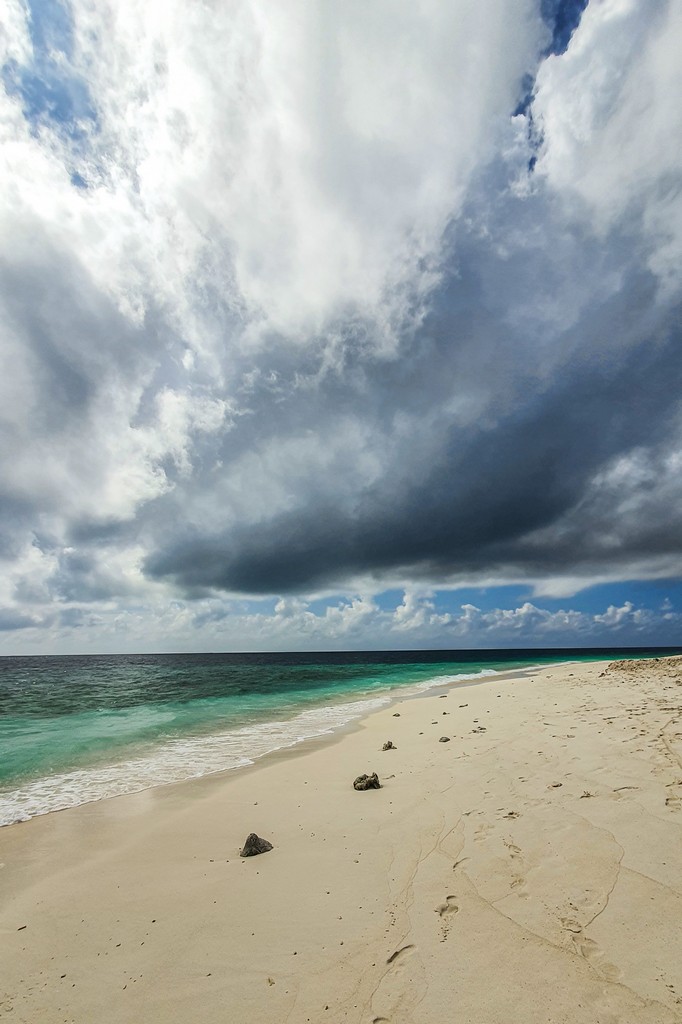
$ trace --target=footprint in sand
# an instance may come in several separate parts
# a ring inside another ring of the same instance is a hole
[[[515,895],[523,897],[527,896],[527,890],[521,887],[525,886],[526,878],[521,874],[517,872],[521,866],[520,862],[523,860],[520,847],[508,840],[503,840],[505,846],[509,851],[511,865],[515,872],[512,876],[509,885],[510,889]]]
[[[604,960],[605,955],[596,942],[582,935],[574,938],[578,950],[583,957],[597,972],[602,977],[606,980],[616,982],[622,978],[622,972],[614,965]]]
[[[451,925],[451,917],[459,911],[459,906],[454,902],[456,898],[453,894],[446,897],[446,901],[435,908],[441,919],[441,941],[445,941],[448,937],[448,935]]]
[[[456,898],[454,895],[448,895],[444,903],[440,904],[436,909],[436,912],[442,917],[447,914],[458,913],[459,907],[454,902]]]
[[[388,958],[386,962],[389,965],[394,963],[402,959],[411,951],[416,947],[412,944],[408,944],[395,951]]]
[[[396,1011],[400,1010],[402,1019],[413,1019],[410,1015],[406,1018],[402,1015],[409,1012],[414,1003],[412,971],[416,961],[419,962],[418,949],[415,944],[409,943],[397,948],[386,960],[387,967],[372,997],[373,1009],[377,1016],[372,1018],[372,1024],[388,1023],[394,1019]]]
[[[577,951],[601,977],[608,981],[619,981],[623,973],[614,965],[604,960],[605,954],[595,941],[584,935],[582,926],[575,918],[561,918],[561,923],[566,930],[571,933],[571,938]]]

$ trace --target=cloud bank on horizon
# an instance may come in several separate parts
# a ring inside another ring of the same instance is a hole
[[[679,642],[682,608],[668,598],[682,578],[682,106],[682,4],[675,0],[521,0],[493,7],[478,0],[349,0],[343,4],[234,0],[224,5],[97,0],[9,0],[0,33],[0,248],[0,463],[0,628],[4,650],[389,647]],[[574,594],[621,581],[622,592],[602,608],[577,609]],[[644,608],[633,601],[628,581],[661,581],[661,599]],[[459,589],[501,596],[498,604],[457,599]],[[496,586],[525,586],[508,609]]]

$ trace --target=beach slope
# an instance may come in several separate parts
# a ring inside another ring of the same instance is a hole
[[[510,1024],[682,1022],[682,658],[648,661],[565,665],[439,690],[383,708],[338,738],[267,758],[248,769],[59,812],[0,830],[0,1017],[22,1024],[77,1024],[303,1022]],[[238,851],[251,831],[271,841],[273,851],[243,859]],[[383,788],[359,793],[351,785],[358,774],[377,771]]]

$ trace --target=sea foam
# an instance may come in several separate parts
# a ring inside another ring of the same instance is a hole
[[[57,773],[26,782],[10,790],[0,791],[0,826],[27,820],[35,816],[107,798],[135,793],[154,787],[166,785],[248,765],[264,755],[331,732],[389,703],[391,698],[385,696],[307,709],[289,720],[262,722],[210,735],[171,739],[157,745],[141,755],[107,764]]]

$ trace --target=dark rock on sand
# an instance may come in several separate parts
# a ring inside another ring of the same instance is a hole
[[[440,736],[439,742],[443,743],[450,742],[450,737],[446,736],[442,736],[441,738]]]
[[[273,849],[273,845],[268,841],[260,837],[256,833],[251,833],[247,838],[243,848],[240,853],[240,857],[248,857],[261,854],[269,851]]]
[[[376,772],[371,774],[363,774],[354,779],[353,786],[355,790],[361,791],[382,788]]]
[[[390,739],[383,744],[382,750],[384,751],[389,750],[393,750],[397,749],[397,748]]]

